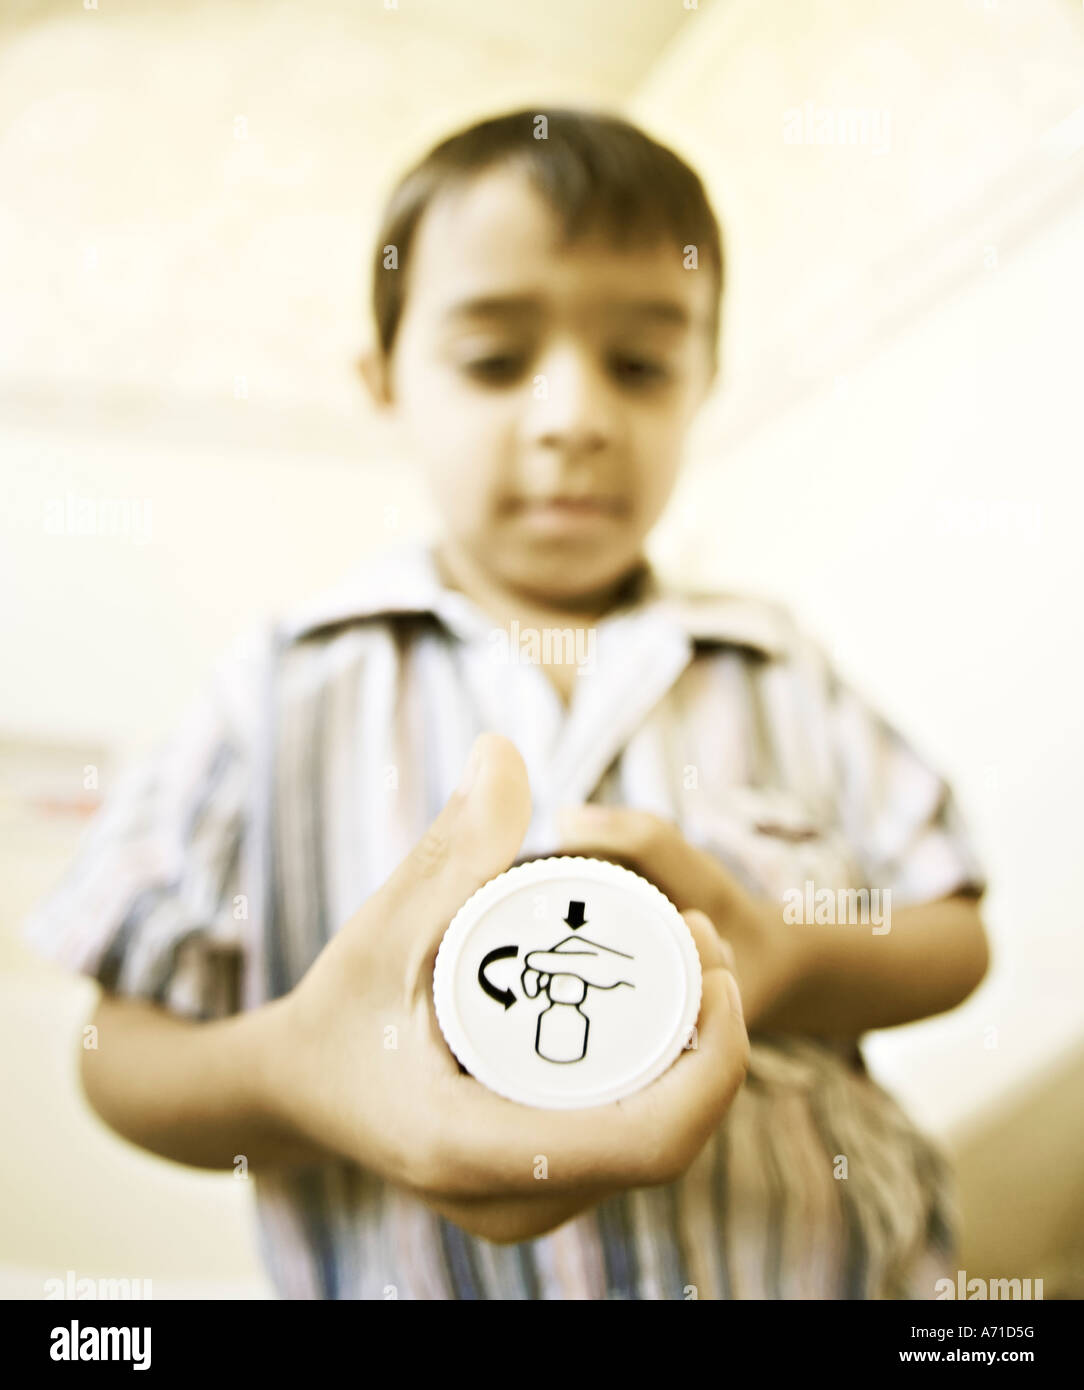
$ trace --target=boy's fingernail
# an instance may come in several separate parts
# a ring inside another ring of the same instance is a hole
[[[735,976],[728,972],[726,976],[726,985],[731,1004],[738,1016],[744,1020],[744,1014],[740,991]]]
[[[595,804],[583,804],[563,807],[559,808],[557,813],[559,821],[566,822],[570,825],[583,824],[589,825],[603,822],[608,814],[608,808]]]
[[[468,759],[456,789],[459,794],[464,795],[470,791],[476,779],[482,761],[481,746],[481,740],[480,735],[474,742]]]

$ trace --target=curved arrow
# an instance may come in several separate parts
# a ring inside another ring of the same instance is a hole
[[[487,953],[480,964],[478,972],[478,982],[487,995],[503,1005],[506,1010],[516,1002],[516,997],[513,992],[507,989],[498,989],[485,975],[486,968],[492,963],[500,959],[515,958],[518,954],[518,948],[514,946],[505,946],[496,948]]]

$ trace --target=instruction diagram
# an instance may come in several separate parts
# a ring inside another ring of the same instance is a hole
[[[590,989],[609,991],[624,986],[635,989],[629,965],[635,957],[575,933],[586,923],[584,902],[572,900],[564,923],[573,931],[548,948],[527,951],[519,979],[524,995],[529,999],[544,997],[547,1003],[537,1016],[534,1049],[539,1057],[552,1063],[569,1064],[583,1060],[587,1054],[590,1020],[583,1007]],[[478,982],[487,995],[509,1009],[517,1002],[513,991],[496,987],[486,976],[486,969],[495,961],[518,957],[518,947],[505,945],[489,952],[479,967]]]

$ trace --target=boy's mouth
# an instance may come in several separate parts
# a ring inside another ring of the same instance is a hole
[[[619,521],[628,512],[628,504],[621,498],[591,497],[585,498],[556,495],[551,497],[520,499],[515,509],[515,516],[530,528],[546,532],[587,529]]]

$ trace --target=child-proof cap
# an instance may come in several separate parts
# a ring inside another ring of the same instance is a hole
[[[629,869],[598,859],[563,856],[538,859],[512,868],[486,883],[460,908],[442,939],[434,970],[434,1008],[445,1039],[463,1067],[480,1082],[508,1099],[543,1108],[579,1108],[605,1104],[627,1096],[659,1077],[694,1040],[701,999],[701,972],[696,942],[676,907],[657,887]]]

